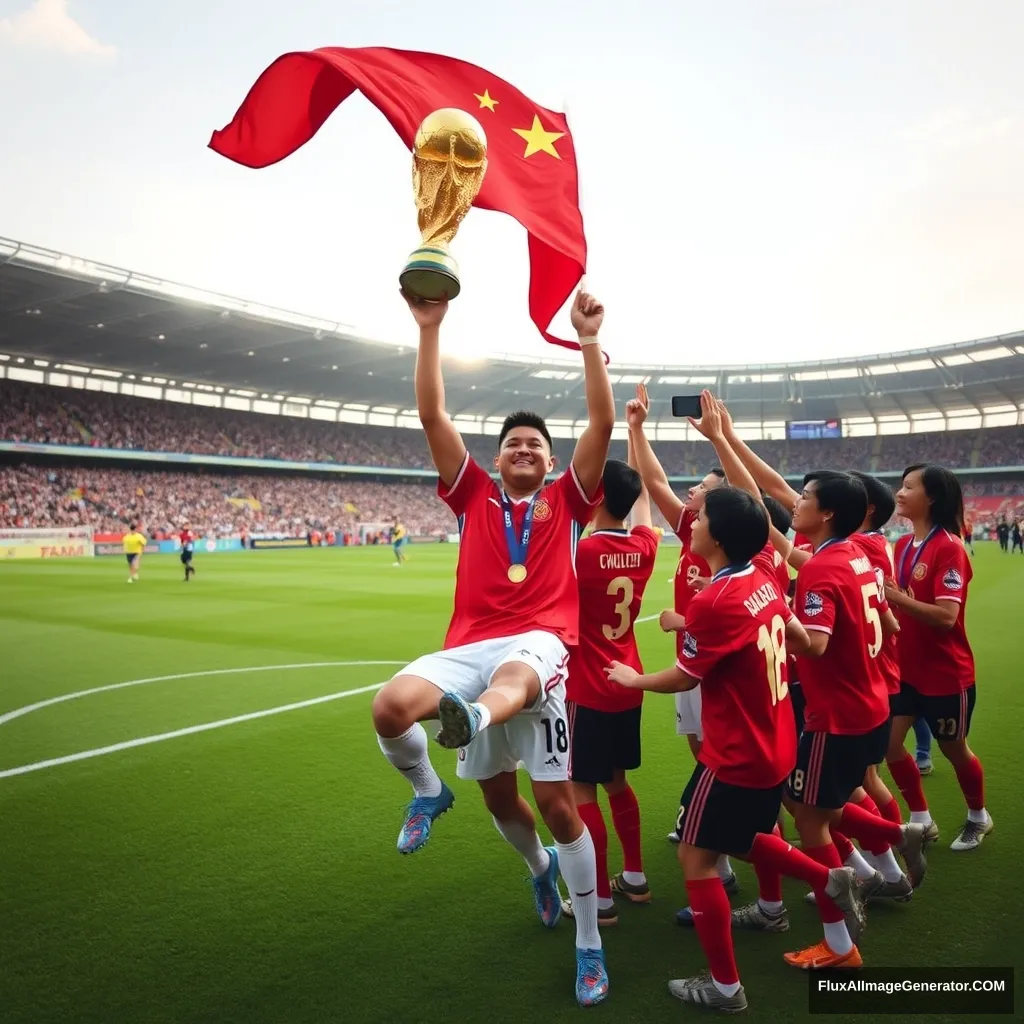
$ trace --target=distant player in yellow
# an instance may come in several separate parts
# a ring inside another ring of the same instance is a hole
[[[407,559],[402,550],[407,542],[407,532],[405,527],[400,520],[396,515],[391,533],[391,541],[395,558],[394,566],[399,566],[405,563]]]
[[[148,540],[140,531],[142,524],[137,522],[132,524],[130,532],[123,537],[123,547],[129,567],[129,574],[128,582],[132,583],[138,580],[140,561]]]

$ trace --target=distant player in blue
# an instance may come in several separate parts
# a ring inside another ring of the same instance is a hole
[[[391,541],[395,558],[394,566],[399,566],[405,563],[407,559],[402,550],[407,542],[407,530],[396,515],[394,520],[394,524],[391,531]]]

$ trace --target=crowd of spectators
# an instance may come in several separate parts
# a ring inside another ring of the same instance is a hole
[[[234,411],[95,392],[0,380],[0,439],[130,450],[164,451],[411,469],[429,469],[430,461],[423,434],[418,430],[356,425]],[[825,466],[842,469],[897,470],[917,461],[934,461],[953,467],[1024,465],[1024,427],[1007,427],[978,432],[960,431],[847,438],[831,441],[754,441],[751,446],[782,472],[797,474]],[[701,442],[657,442],[656,449],[669,475],[703,475],[713,460],[707,443]],[[497,445],[494,436],[466,435],[467,445],[475,458],[488,465]],[[555,453],[567,458],[572,441],[555,439]],[[625,458],[625,442],[613,442],[612,457]]]

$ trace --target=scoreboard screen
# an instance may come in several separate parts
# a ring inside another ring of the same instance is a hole
[[[841,421],[836,419],[828,420],[794,421],[787,422],[787,439],[802,440],[833,439],[842,438]]]

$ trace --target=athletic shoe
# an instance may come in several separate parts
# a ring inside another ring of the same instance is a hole
[[[580,1006],[590,1006],[601,1002],[608,997],[609,981],[603,949],[590,950],[576,948],[577,958],[576,997]]]
[[[756,930],[770,932],[782,932],[789,929],[788,913],[785,908],[774,914],[770,914],[763,909],[758,901],[755,901],[732,911],[732,927],[744,930]]]
[[[405,820],[398,837],[397,848],[400,854],[412,854],[425,845],[429,838],[433,821],[450,809],[454,802],[454,794],[447,785],[442,782],[442,788],[440,794],[434,797],[422,796],[414,798],[408,806]]]
[[[905,824],[901,826],[903,833],[903,839],[900,845],[896,847],[901,855],[907,868],[907,875],[912,885],[915,889],[923,882],[927,869],[927,863],[924,853],[927,843],[925,826],[917,824]]]
[[[892,882],[884,881],[882,886],[865,900],[875,902],[888,901],[901,903],[909,901],[913,897],[914,888],[908,876],[904,874],[898,881]]]
[[[994,822],[988,814],[985,822],[976,822],[968,819],[958,835],[951,845],[951,850],[959,852],[973,850],[979,846],[983,840],[994,828]]]
[[[668,833],[666,837],[670,843],[676,844],[678,845],[681,841],[681,836],[677,830],[674,829]]]
[[[916,759],[916,764],[918,768],[919,772],[922,777],[932,774],[934,769],[933,764],[930,757]]]
[[[705,972],[697,976],[684,979],[673,980],[668,983],[669,993],[681,1001],[728,1014],[738,1013],[747,1009],[748,1004],[742,984],[732,996],[725,996],[716,986],[709,973]]]
[[[933,820],[924,827],[924,836],[926,843],[933,843],[937,842],[940,836],[938,824]]]
[[[651,892],[647,882],[637,885],[626,882],[621,872],[610,880],[610,887],[613,893],[625,896],[631,903],[648,903],[651,899]]]
[[[532,879],[536,909],[542,923],[547,928],[554,928],[559,922],[562,912],[562,902],[558,887],[559,865],[557,848],[553,846],[545,848],[549,856],[549,865],[543,874]]]
[[[826,893],[845,914],[847,927],[854,942],[858,941],[861,932],[866,928],[867,922],[864,905],[861,900],[855,872],[852,868],[830,868],[828,882],[825,889]]]
[[[607,908],[598,907],[597,918],[598,927],[600,928],[613,926],[618,924],[618,915],[616,907],[614,906]],[[574,919],[573,909],[571,899],[567,898],[561,901],[561,911],[563,915],[570,919]]]
[[[813,971],[835,969],[858,969],[864,965],[858,949],[855,944],[848,953],[840,955],[833,952],[826,941],[822,940],[818,944],[799,951],[784,954],[784,961],[788,964],[802,970]]]
[[[676,913],[676,923],[681,926],[693,926],[693,915],[690,907],[684,907]],[[727,895],[735,895],[739,892],[740,888],[736,875],[733,873],[726,879],[722,881]]]
[[[443,748],[456,749],[467,746],[477,734],[481,717],[479,711],[457,693],[445,692],[440,699],[437,713],[442,727],[436,736],[436,740]]]

